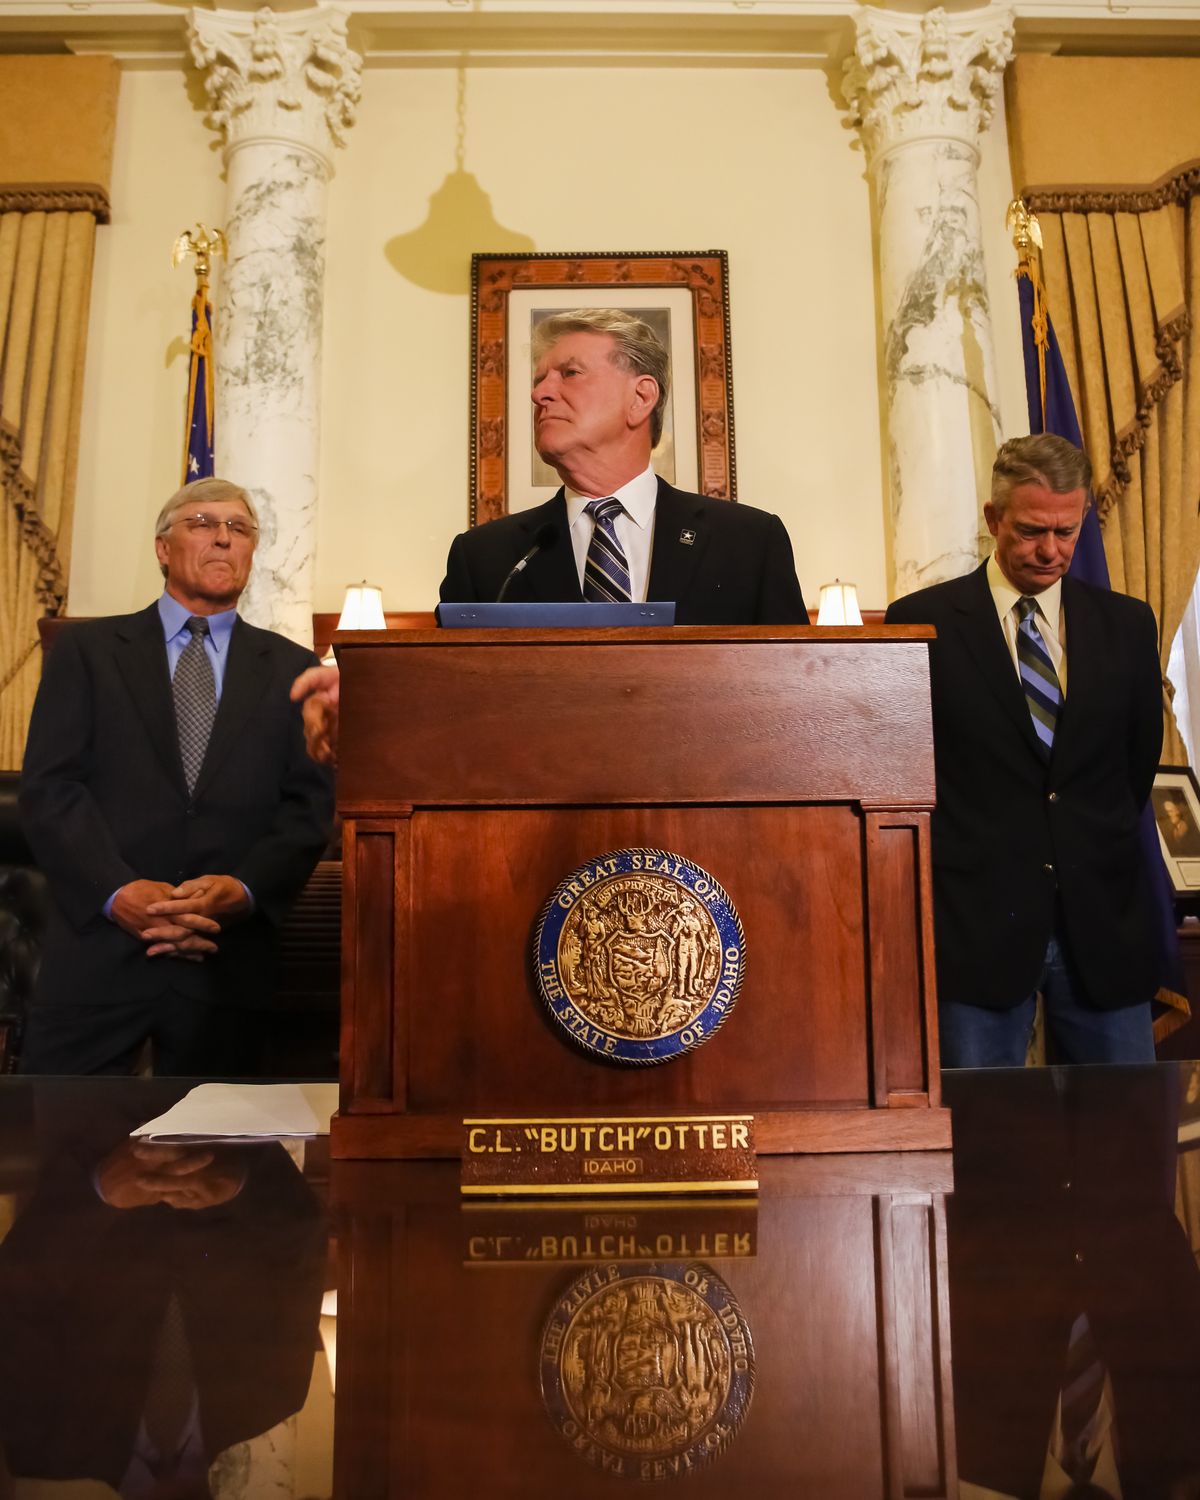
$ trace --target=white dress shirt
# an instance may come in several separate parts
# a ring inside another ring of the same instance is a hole
[[[1065,698],[1067,683],[1066,629],[1061,599],[1062,583],[1061,578],[1034,597],[1037,605],[1036,623],[1059,679],[1061,691]],[[1020,676],[1017,648],[1018,618],[1015,607],[1023,596],[1009,581],[1001,569],[993,552],[987,563],[987,579],[1015,672]]]
[[[628,563],[632,602],[646,602],[653,540],[653,531],[658,482],[652,468],[647,467],[645,471],[611,494],[622,503],[625,511],[614,519],[614,526]],[[595,523],[584,510],[590,500],[607,497],[583,495],[567,486],[565,495],[572,545],[582,590],[586,559]]]

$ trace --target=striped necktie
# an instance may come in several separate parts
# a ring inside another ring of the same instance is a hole
[[[1095,1495],[1109,1493],[1091,1482],[1102,1449],[1115,1425],[1107,1373],[1086,1313],[1082,1313],[1075,1319],[1070,1332],[1067,1357],[1060,1393],[1060,1442],[1054,1456],[1076,1487],[1085,1492],[1090,1484]]]
[[[205,637],[210,633],[206,618],[193,616],[185,624],[191,635],[177,662],[172,681],[175,714],[180,750],[189,797],[194,791],[204,759],[216,714],[215,674],[205,646]]]
[[[1036,622],[1037,603],[1033,597],[1022,596],[1016,606],[1019,619],[1016,641],[1020,676],[1035,733],[1044,756],[1048,760],[1053,745],[1062,696],[1058,676]]]
[[[615,530],[614,520],[625,508],[614,496],[589,501],[584,509],[594,520],[593,532],[585,562],[583,592],[585,600],[591,602],[631,602],[630,576],[626,556]]]

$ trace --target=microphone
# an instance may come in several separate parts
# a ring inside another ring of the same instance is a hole
[[[517,577],[540,552],[549,550],[556,545],[559,535],[558,529],[550,522],[541,526],[535,534],[533,545],[519,560],[507,574],[496,598],[496,603],[503,602],[511,585]]]

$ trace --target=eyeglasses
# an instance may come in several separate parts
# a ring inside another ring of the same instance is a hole
[[[184,524],[190,532],[205,535],[219,532],[222,526],[226,527],[230,536],[242,540],[250,539],[258,530],[257,526],[242,518],[220,519],[204,512],[176,517],[170,525]]]

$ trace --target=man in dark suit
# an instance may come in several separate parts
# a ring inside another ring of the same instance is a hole
[[[929,648],[938,805],[932,822],[941,1059],[948,1067],[1022,1064],[1040,990],[1056,1055],[1064,1062],[1154,1061],[1150,1003],[1157,987],[1157,953],[1139,842],[1139,819],[1151,788],[1161,746],[1161,685],[1155,619],[1145,603],[1066,578],[1087,505],[1091,471],[1086,455],[1056,435],[1039,435],[1005,442],[997,455],[985,520],[995,540],[994,554],[976,573],[916,592],[890,606],[887,623],[936,625],[939,637]]]
[[[808,624],[787,531],[776,515],[678,490],[652,472],[651,455],[660,438],[669,388],[669,356],[652,328],[636,316],[610,309],[580,309],[547,317],[534,331],[534,439],[540,456],[559,474],[564,486],[544,505],[498,519],[454,538],[440,595],[448,602],[492,602],[508,582],[505,598],[515,601],[578,602],[675,601],[678,624]],[[305,702],[306,729],[312,754],[327,760],[335,753],[337,721],[337,670],[307,672],[292,691]]]
[[[808,619],[795,572],[790,541],[778,516],[680,491],[652,473],[650,457],[660,438],[669,388],[669,363],[665,348],[647,323],[621,311],[582,309],[549,316],[534,330],[534,438],[540,456],[559,474],[564,486],[546,504],[494,521],[454,539],[440,596],[446,601],[494,601],[509,571],[539,538],[541,548],[511,585],[507,598],[552,601],[674,600],[679,624],[806,624]],[[595,551],[608,539],[600,562]],[[610,497],[619,504],[601,508]]]
[[[236,485],[214,478],[186,485],[162,508],[156,527],[155,548],[166,582],[161,598],[140,613],[82,622],[63,631],[48,658],[28,733],[20,797],[22,825],[54,898],[40,974],[29,1018],[23,1064],[26,1072],[127,1072],[149,1038],[156,1072],[181,1074],[247,1071],[245,1010],[271,985],[275,933],[330,836],[333,807],[331,778],[305,755],[300,714],[289,702],[288,687],[313,654],[280,635],[248,625],[235,612],[252,564],[258,525],[250,497]]]

